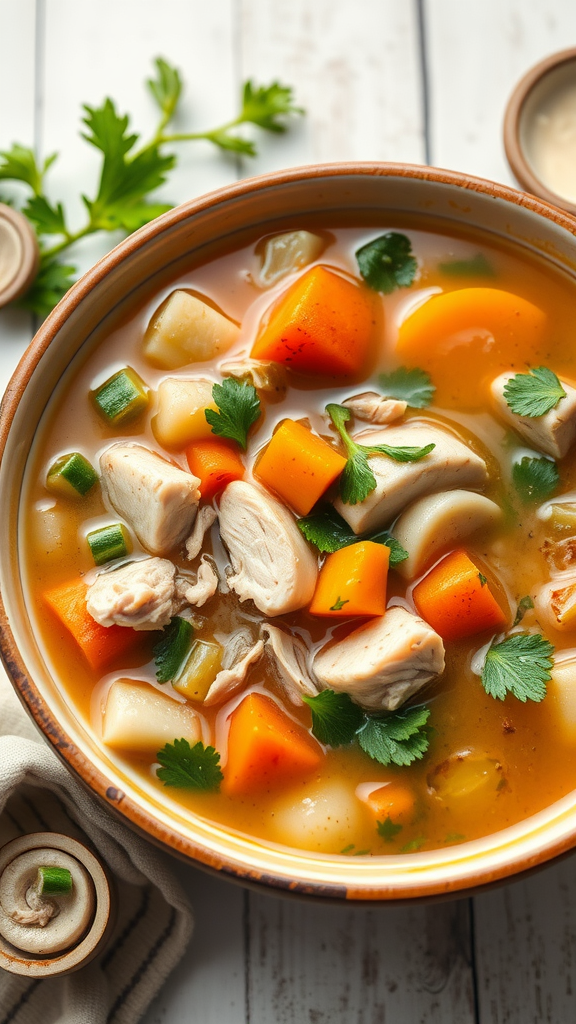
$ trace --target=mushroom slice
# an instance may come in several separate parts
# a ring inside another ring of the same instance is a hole
[[[503,373],[491,383],[491,392],[494,406],[499,415],[525,439],[541,451],[555,458],[563,458],[576,440],[576,388],[573,383],[561,378],[560,382],[567,396],[560,399],[556,406],[543,416],[535,417],[521,416],[514,413],[508,405],[504,393],[505,385],[514,378],[515,373]]]
[[[341,641],[320,650],[313,663],[313,670],[320,687],[348,693],[358,705],[369,711],[395,710],[430,680],[444,670],[444,649],[442,640],[425,621],[401,607],[392,607],[385,614],[358,628]]]
[[[265,242],[262,266],[257,281],[262,287],[269,287],[289,274],[304,267],[318,258],[325,247],[325,242],[322,237],[304,230],[300,230],[281,234],[270,238]]]
[[[400,400],[383,397],[382,395],[374,392],[366,392],[341,402],[343,405],[350,409],[356,418],[380,425],[386,424],[400,418],[406,412],[407,402]]]
[[[213,507],[209,505],[205,505],[199,510],[194,523],[194,527],[192,533],[186,541],[186,552],[188,559],[193,560],[201,551],[205,535],[217,518],[217,513]]]
[[[219,514],[221,537],[230,554],[233,572],[228,578],[229,587],[236,592],[241,601],[253,600],[258,609],[269,617],[291,612],[306,606],[313,596],[317,577],[317,561],[300,532],[292,515],[287,508],[260,487],[244,481],[232,481],[222,493]]]
[[[222,376],[231,376],[241,380],[246,380],[259,390],[273,392],[285,389],[286,385],[286,369],[283,365],[273,361],[260,361],[247,356],[238,361],[232,361],[221,364],[219,368]]]
[[[543,587],[537,596],[535,602],[537,611],[540,617],[553,628],[560,631],[571,631],[576,630],[576,575],[573,571],[558,574],[553,581]]]
[[[104,627],[116,625],[142,630],[156,630],[166,626],[181,607],[183,602],[178,592],[175,567],[169,560],[156,557],[147,557],[115,569],[99,573],[94,581],[88,588],[86,599],[87,610],[94,620]]]
[[[408,552],[408,558],[398,564],[395,569],[407,579],[412,580],[451,546],[480,529],[487,527],[499,521],[504,513],[494,502],[480,494],[465,490],[457,489],[419,498],[399,518],[394,526],[394,537]]]
[[[204,700],[206,706],[217,704],[237,691],[244,682],[251,666],[260,659],[264,650],[264,644],[262,640],[254,642],[249,630],[243,628],[230,635],[225,646],[222,662],[223,667],[218,673],[214,681],[211,685]]]
[[[308,669],[309,655],[308,649],[302,640],[268,623],[264,623],[261,628],[261,635],[264,640],[265,649],[273,654],[274,662],[280,681],[283,685],[290,700],[297,705],[302,705],[302,694],[312,697],[318,695],[318,689],[313,680]]]
[[[178,585],[180,591],[188,604],[196,607],[202,607],[217,591],[219,582],[219,577],[211,561],[204,555],[201,561],[198,569],[196,582],[192,584],[188,583],[184,578],[180,578]]]

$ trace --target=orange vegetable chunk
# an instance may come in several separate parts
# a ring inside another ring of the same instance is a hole
[[[417,611],[445,641],[471,636],[487,629],[503,628],[507,620],[505,613],[493,595],[487,582],[465,551],[459,550],[451,553],[439,562],[414,589],[413,596]]]
[[[225,488],[230,481],[244,478],[245,466],[240,457],[231,444],[224,441],[208,439],[209,440],[195,442],[187,447],[185,452],[190,472],[200,480],[199,488],[202,499],[209,501],[217,494]]]
[[[82,581],[74,582],[64,584],[45,592],[44,599],[66,629],[70,632],[92,669],[101,670],[142,641],[142,635],[132,628],[114,625],[105,627],[96,622],[88,612],[86,606],[86,584]]]
[[[374,790],[370,793],[365,802],[378,820],[382,821],[389,817],[395,823],[406,823],[413,817],[415,808],[415,797],[413,791],[409,788],[396,782],[389,782]]]
[[[231,795],[250,793],[274,788],[292,779],[296,779],[309,774],[318,768],[322,757],[322,750],[318,743],[284,713],[272,699],[260,693],[254,692],[247,695],[232,713],[228,741],[228,759],[224,773],[223,791]]]
[[[287,418],[276,431],[254,469],[254,474],[259,480],[276,493],[300,515],[306,515],[327,489],[342,472],[346,464],[346,458],[341,455],[329,444],[300,423]]]
[[[365,286],[356,283],[323,266],[315,266],[299,278],[281,297],[272,311],[268,322],[253,347],[251,355],[255,359],[272,360],[284,364],[298,372],[342,376],[357,376],[366,365],[374,334],[377,315],[376,299]]]
[[[505,370],[525,368],[526,364],[545,362],[547,343],[545,332],[547,317],[543,311],[525,299],[510,292],[493,288],[465,288],[433,296],[416,309],[400,326],[397,344],[398,358],[407,365],[421,367],[429,372],[436,387],[435,403],[450,407],[462,404],[478,407],[487,395],[486,388],[491,379]]]
[[[382,616],[386,609],[386,591],[390,552],[388,546],[370,541],[359,541],[328,555],[320,572],[315,592],[309,610],[311,614],[334,617],[347,617],[352,615],[371,616]]]

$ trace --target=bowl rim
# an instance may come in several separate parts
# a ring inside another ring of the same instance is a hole
[[[420,869],[416,883],[391,884],[390,878],[383,877],[380,884],[359,877],[344,887],[311,879],[307,881],[287,880],[286,875],[264,872],[188,838],[155,817],[153,810],[142,807],[131,797],[121,792],[73,741],[51,711],[29,674],[12,632],[2,593],[0,593],[0,656],[17,695],[56,754],[95,798],[99,798],[110,811],[148,840],[202,868],[245,885],[339,902],[357,900],[364,903],[409,902],[420,899],[456,897],[502,882],[511,875],[520,876],[555,857],[568,853],[576,844],[576,828],[569,834],[542,839],[542,828],[533,827],[533,832],[541,837],[537,850],[511,852],[496,865],[476,869],[471,877],[425,880],[426,869]],[[528,209],[576,236],[576,218],[552,204],[508,186],[459,172],[413,164],[365,161],[305,165],[246,178],[181,204],[127,237],[80,277],[43,323],[23,355],[7,387],[0,410],[0,462],[1,466],[15,414],[34,370],[62,326],[93,289],[112,270],[166,230],[225,201],[241,198],[264,188],[337,176],[376,176],[423,180],[475,192]],[[516,843],[504,843],[508,851]]]

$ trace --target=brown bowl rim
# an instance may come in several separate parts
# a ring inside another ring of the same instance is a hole
[[[478,890],[537,867],[549,860],[570,851],[576,844],[576,830],[535,851],[523,854],[493,868],[480,869],[472,881],[446,878],[441,881],[422,881],[417,885],[395,885],[392,892],[384,877],[381,884],[357,881],[347,886],[326,884],[312,880],[305,883],[279,874],[260,872],[230,856],[222,855],[178,833],[116,788],[106,776],[71,740],[46,704],[27,671],[11,630],[3,599],[0,593],[0,656],[19,698],[57,755],[81,782],[113,812],[148,840],[205,869],[246,885],[336,901],[355,900],[378,903],[383,900],[398,902],[426,898],[444,898]],[[140,248],[172,226],[223,201],[242,197],[266,187],[337,176],[367,176],[398,177],[446,184],[512,203],[544,217],[576,236],[576,219],[555,206],[511,187],[455,171],[402,163],[366,162],[343,162],[300,166],[244,179],[179,205],[126,238],[87,271],[62,299],[40,328],[23,355],[7,387],[0,410],[0,465],[3,458],[12,422],[33,371],[62,325],[90,292],[108,273]]]

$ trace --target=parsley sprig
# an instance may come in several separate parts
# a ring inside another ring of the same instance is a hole
[[[411,242],[407,236],[396,232],[388,232],[357,249],[356,256],[360,273],[370,288],[381,293],[389,294],[399,287],[408,287],[413,283],[417,270],[417,260],[412,254]]]
[[[432,401],[436,389],[428,373],[420,368],[412,368],[400,367],[387,374],[381,374],[377,379],[385,397],[405,401],[411,408],[423,408],[428,406]]]
[[[521,499],[524,503],[543,501],[553,493],[559,484],[560,478],[556,463],[549,458],[524,456],[521,460],[513,465],[512,472],[512,479],[515,487]]]
[[[385,842],[392,842],[402,829],[404,827],[400,824],[395,824],[392,820],[389,815],[382,821],[377,821],[376,823],[378,835],[383,838]]]
[[[536,418],[544,415],[555,407],[562,398],[566,397],[566,393],[557,375],[547,367],[542,366],[531,369],[526,373],[515,374],[504,386],[503,393],[507,404],[514,414],[526,417]]]
[[[220,766],[220,754],[211,746],[206,746],[200,741],[191,747],[187,739],[176,739],[171,743],[167,743],[162,750],[158,752],[157,758],[162,767],[157,770],[157,777],[167,786],[209,791],[218,789],[223,776]]]
[[[377,481],[369,465],[369,456],[374,454],[385,455],[400,463],[417,461],[429,454],[436,446],[432,443],[423,447],[408,446],[402,447],[383,444],[372,446],[361,445],[353,440],[348,433],[345,425],[352,417],[351,411],[346,407],[331,403],[325,407],[345,446],[347,454],[347,463],[340,478],[340,495],[344,503],[353,505],[363,501],[377,487]]]
[[[212,433],[222,437],[236,441],[242,449],[246,450],[248,432],[250,428],[259,418],[261,414],[261,406],[256,389],[251,383],[240,381],[232,377],[228,377],[223,380],[222,384],[213,384],[212,395],[219,411],[205,409],[205,417],[212,429]]]
[[[332,553],[344,547],[362,540],[368,540],[388,546],[390,550],[390,567],[394,567],[407,558],[408,553],[396,538],[387,531],[383,531],[370,535],[357,536],[342,517],[331,506],[326,509],[301,518],[297,521],[297,525],[307,540],[315,545],[321,553]]]
[[[541,635],[536,633],[517,633],[498,643],[492,643],[487,653],[481,677],[485,691],[495,699],[504,700],[509,691],[522,702],[529,700],[540,702],[546,696],[546,682],[551,679],[552,658],[554,651],[553,645]]]

